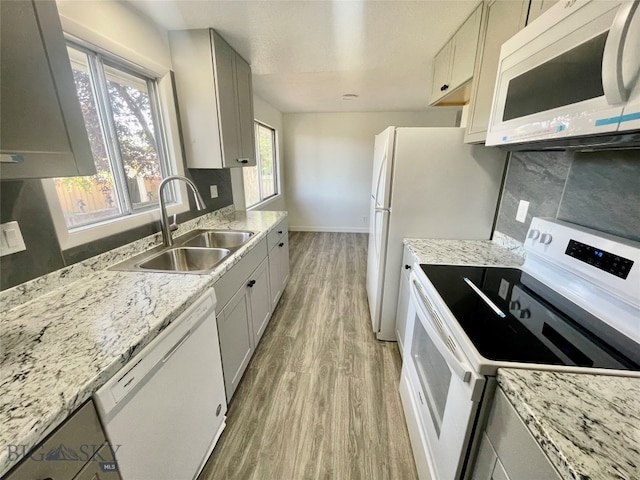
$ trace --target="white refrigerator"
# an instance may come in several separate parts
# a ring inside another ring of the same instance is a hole
[[[366,285],[373,329],[379,340],[395,341],[396,312],[404,238],[456,239],[490,239],[507,153],[494,148],[463,143],[464,128],[404,128],[388,127],[375,138]]]

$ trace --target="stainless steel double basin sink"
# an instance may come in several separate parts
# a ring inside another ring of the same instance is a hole
[[[200,274],[210,272],[232,253],[248,242],[255,232],[247,231],[221,230],[201,230],[195,230],[173,240],[174,245],[170,247],[160,246],[131,258],[110,268],[112,270],[147,272],[182,273],[191,273]]]

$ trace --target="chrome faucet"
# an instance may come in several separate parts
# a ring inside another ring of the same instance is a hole
[[[158,188],[158,192],[160,212],[160,221],[163,240],[163,244],[165,247],[169,247],[173,245],[173,239],[170,233],[178,228],[176,223],[169,224],[169,223],[163,191],[164,187],[173,180],[183,180],[191,189],[193,191],[195,203],[198,210],[205,210],[205,203],[198,191],[195,184],[189,179],[183,176],[175,175],[166,177],[162,180]]]

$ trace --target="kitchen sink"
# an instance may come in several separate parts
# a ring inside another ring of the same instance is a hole
[[[148,260],[138,264],[138,268],[144,270],[179,272],[204,272],[212,270],[216,266],[231,253],[230,250],[221,248],[192,248],[179,247],[166,250],[160,253]]]
[[[145,272],[183,273],[201,274],[210,272],[231,254],[237,250],[253,237],[254,232],[241,230],[217,230],[199,229],[187,233],[172,240],[174,245],[170,247],[159,246],[133,257],[110,268],[110,270]]]
[[[183,246],[188,247],[225,248],[236,248],[244,244],[253,236],[253,232],[247,231],[215,230],[196,230],[197,233],[186,234],[190,237],[182,243]]]

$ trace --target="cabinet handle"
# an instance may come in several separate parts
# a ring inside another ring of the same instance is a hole
[[[406,264],[404,266],[405,270],[407,270],[411,269],[411,266]]]
[[[249,163],[249,159],[244,158],[240,158],[235,160],[240,163],[245,164]]]
[[[254,280],[252,280],[246,285],[250,288],[252,288],[256,283],[256,281]]]
[[[221,404],[218,404],[216,411],[216,416],[219,416],[221,411]]]
[[[281,230],[276,233],[281,234],[284,232]]]
[[[449,87],[449,85],[448,84],[444,84],[441,88],[440,90],[442,91],[446,91]]]
[[[284,244],[282,241],[280,244],[279,242],[279,247],[283,247],[284,245]]]

